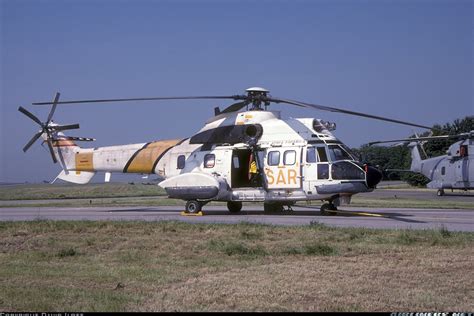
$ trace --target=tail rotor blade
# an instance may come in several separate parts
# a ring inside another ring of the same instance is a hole
[[[54,99],[51,110],[49,114],[47,119],[46,124],[47,125],[49,124],[54,114],[57,104],[59,100],[60,94],[61,93],[57,92]]]
[[[52,130],[57,131],[61,131],[75,129],[79,129],[80,127],[80,125],[78,124],[73,124],[69,125],[65,125],[53,126],[48,127]]]
[[[37,133],[36,133],[26,145],[24,146],[23,151],[26,152],[36,141],[42,134],[43,132],[41,131]]]
[[[62,168],[66,175],[69,174],[69,171],[67,170],[63,154],[62,153],[61,147],[60,146],[58,147],[57,148],[59,158],[59,162]]]
[[[47,142],[52,158],[52,159],[54,163],[57,163],[57,161],[54,151],[51,138],[49,137],[48,136]]]
[[[43,125],[41,121],[33,114],[21,106],[17,109],[21,112],[27,116],[38,124],[42,127],[43,127]]]
[[[69,136],[67,136],[60,139],[75,141],[93,141],[97,140],[95,138],[81,137]]]

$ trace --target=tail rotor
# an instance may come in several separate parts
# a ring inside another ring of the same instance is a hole
[[[41,122],[41,120],[25,108],[21,106],[17,109],[22,113],[28,117],[40,126],[42,129],[35,134],[24,147],[23,150],[25,152],[44,134],[46,134],[46,138],[45,141],[48,145],[49,150],[52,159],[54,163],[57,163],[57,159],[53,147],[53,143],[58,132],[62,131],[75,129],[79,129],[79,124],[62,125],[58,125],[52,122],[52,118],[56,109],[59,100],[60,94],[58,91],[55,96],[52,106],[47,118],[46,122]],[[70,139],[85,141],[95,140],[91,138],[72,137],[67,137]]]

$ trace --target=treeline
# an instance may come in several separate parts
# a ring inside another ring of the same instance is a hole
[[[352,149],[354,153],[358,154],[361,161],[376,166],[383,171],[384,176],[384,180],[401,180],[406,181],[410,184],[416,186],[425,186],[430,181],[425,176],[410,172],[392,171],[395,170],[409,170],[411,163],[411,154],[405,143],[404,145],[390,146],[372,146],[364,145],[359,148]],[[433,126],[433,132],[432,136],[445,135],[454,135],[469,132],[474,129],[474,116],[468,116],[462,119],[457,119],[452,122],[441,125],[437,124]],[[445,154],[450,145],[457,141],[455,138],[450,140],[435,140],[426,142],[423,146],[427,156],[421,158],[433,157]],[[430,136],[430,132],[428,131],[418,136]],[[422,156],[425,154],[422,152]]]

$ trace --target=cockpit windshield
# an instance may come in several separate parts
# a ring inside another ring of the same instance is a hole
[[[343,147],[339,145],[328,145],[328,149],[331,160],[331,161],[348,160],[355,160],[353,156]]]

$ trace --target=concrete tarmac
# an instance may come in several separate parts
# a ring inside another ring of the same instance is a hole
[[[391,189],[378,189],[372,192],[358,194],[370,198],[389,198],[396,197],[423,200],[457,201],[472,202],[473,207],[467,210],[453,209],[380,208],[341,206],[338,212],[331,216],[322,216],[319,211],[319,206],[294,207],[294,211],[275,214],[264,214],[262,205],[254,205],[244,204],[243,210],[237,214],[232,214],[223,206],[204,206],[204,216],[184,216],[180,214],[184,209],[184,201],[182,206],[161,206],[111,207],[46,207],[28,206],[30,204],[45,204],[57,202],[59,200],[0,201],[0,221],[13,221],[42,219],[63,220],[136,220],[156,221],[165,220],[178,220],[196,223],[228,223],[249,222],[276,225],[308,225],[312,223],[321,223],[332,226],[402,229],[410,228],[416,229],[439,228],[443,226],[450,230],[459,231],[474,231],[474,192],[453,191],[446,191],[446,196],[438,197],[435,190]],[[143,199],[165,199],[165,197],[144,197]],[[114,198],[114,200],[129,199],[125,198]],[[18,207],[8,207],[8,205],[18,205]],[[70,198],[68,202],[75,203]]]
[[[231,223],[248,222],[275,225],[307,225],[319,223],[337,227],[357,227],[395,229],[437,229],[444,227],[451,231],[474,231],[474,210],[444,209],[375,208],[355,207],[341,207],[336,214],[329,216],[322,216],[319,211],[319,206],[299,207],[294,207],[294,211],[270,214],[265,214],[261,206],[244,205],[242,211],[236,214],[230,213],[222,206],[205,206],[202,216],[186,216],[180,215],[184,208],[180,206],[134,207],[85,207],[81,208],[75,207],[26,207],[0,208],[0,221],[28,221],[41,219],[60,220],[119,220],[172,221],[176,220],[194,223]]]
[[[473,210],[474,208],[474,191],[450,190],[445,190],[445,195],[441,196],[436,195],[437,190],[431,189],[377,189],[372,192],[363,193],[359,193],[355,196],[370,198],[388,198],[397,197],[401,198],[410,199],[425,200],[446,201],[469,202],[473,202]]]

